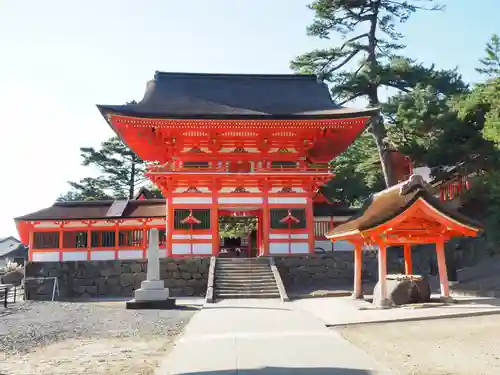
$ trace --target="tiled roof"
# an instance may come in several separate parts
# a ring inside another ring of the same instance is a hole
[[[417,199],[422,198],[435,209],[445,215],[465,225],[480,229],[483,228],[481,224],[450,207],[444,202],[437,198],[430,192],[426,183],[421,179],[415,179],[408,190],[401,190],[402,186],[412,180],[411,179],[373,195],[366,201],[361,210],[348,221],[336,227],[325,236],[337,236],[354,231],[363,231],[373,228],[398,216],[410,207]]]
[[[258,117],[279,116],[294,116],[294,115],[327,117],[351,117],[362,114],[369,115],[377,110],[356,110],[338,106],[332,101],[327,85],[318,81],[315,75],[282,74],[278,75],[252,74],[217,74],[156,72],[154,79],[148,82],[144,97],[140,102],[123,105],[102,105],[98,106],[103,114],[112,113],[141,117],[195,117],[254,116]]]
[[[47,208],[16,218],[15,221],[32,220],[87,219],[101,219],[108,218],[107,213],[114,201],[112,200],[98,200],[96,201],[85,201],[57,202]],[[148,199],[144,200],[129,200],[120,218],[164,217],[166,213],[164,199]]]

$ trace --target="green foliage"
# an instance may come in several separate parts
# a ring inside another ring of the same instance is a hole
[[[500,150],[500,77],[489,80],[485,83],[476,85],[470,94],[464,96],[457,101],[455,105],[460,117],[473,123],[479,128],[481,128],[486,139],[492,141]]]
[[[221,217],[219,224],[219,236],[222,238],[241,238],[248,235],[251,232],[256,230],[257,224],[257,219],[254,217],[242,218],[244,217]]]
[[[144,171],[145,173],[145,163],[136,156],[119,138],[115,136],[107,140],[102,143],[100,149],[96,149],[92,147],[83,147],[80,149],[83,160],[81,165],[95,167],[99,172],[99,177],[87,177],[82,179],[78,182],[68,182],[73,189],[58,198],[59,201],[100,199],[121,199],[126,198],[131,199],[134,195],[135,190],[145,182]]]
[[[476,71],[487,76],[494,77],[500,76],[500,39],[498,35],[493,34],[490,40],[487,44],[485,49],[486,55],[485,57],[479,60],[481,66],[478,68],[476,68]]]
[[[406,22],[412,14],[419,10],[438,10],[443,8],[431,0],[407,0],[403,1],[391,0],[314,0],[309,7],[315,14],[312,24],[306,29],[309,35],[328,40],[333,33],[342,36],[344,42],[340,45],[311,51],[300,56],[291,62],[291,68],[300,73],[314,73],[332,85],[332,97],[342,105],[358,98],[367,99],[370,106],[380,107],[379,89],[385,87],[393,88],[407,92],[421,82],[433,81],[437,84],[434,68],[426,68],[400,56],[399,52],[406,47],[401,43],[403,35],[397,31],[397,25]],[[383,118],[377,117],[372,119],[370,130],[374,138],[377,152],[381,163],[384,180],[387,186],[396,182],[392,172],[388,151],[389,145]]]
[[[384,183],[380,167],[375,143],[373,138],[369,133],[364,133],[341,155],[331,162],[331,169],[335,173],[335,177],[324,187],[324,194],[340,202],[347,202],[353,205],[358,205],[372,193],[384,189]]]

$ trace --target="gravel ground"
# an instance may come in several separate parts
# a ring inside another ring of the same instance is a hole
[[[381,363],[395,370],[402,375],[500,375],[500,315],[494,315],[486,316],[423,321],[351,326],[337,328],[345,338],[368,353]]]
[[[71,375],[76,374],[152,374],[157,363],[165,354],[175,338],[195,312],[187,310],[166,310],[162,311],[144,310],[125,310],[123,303],[71,303],[26,301],[6,310],[0,309],[0,375],[55,374]]]

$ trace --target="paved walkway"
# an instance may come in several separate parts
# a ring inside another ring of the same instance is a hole
[[[328,326],[382,322],[404,321],[447,318],[496,314],[500,314],[500,299],[492,298],[488,298],[456,297],[458,303],[449,305],[439,306],[433,306],[427,303],[427,307],[410,306],[383,310],[375,309],[370,302],[354,300],[350,297],[333,297],[331,298],[316,298],[299,300],[290,302],[294,309],[300,311],[311,314]]]
[[[292,310],[292,305],[273,300],[228,300],[207,306],[193,317],[177,344],[165,359],[157,373],[162,375],[185,374],[210,375],[223,374],[273,375],[284,374],[297,375],[301,374],[314,375],[366,375],[370,374],[385,375],[394,374],[379,365],[369,356],[349,343],[336,333],[326,328],[323,322],[307,312]]]

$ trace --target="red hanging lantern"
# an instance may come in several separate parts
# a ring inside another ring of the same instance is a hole
[[[190,244],[190,253],[192,254],[193,243],[192,242],[192,237],[193,225],[196,224],[200,224],[201,222],[200,220],[193,216],[192,210],[190,210],[190,212],[188,216],[185,219],[181,220],[181,223],[184,224],[189,224],[190,226],[190,232],[189,236]]]

